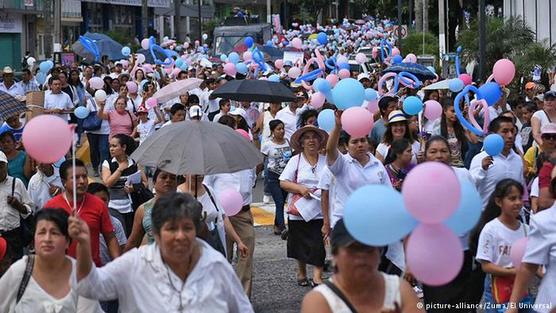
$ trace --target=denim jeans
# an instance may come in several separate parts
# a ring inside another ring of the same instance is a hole
[[[285,227],[284,218],[284,206],[286,198],[288,193],[280,187],[279,174],[275,173],[271,171],[268,171],[268,175],[265,178],[267,187],[270,192],[275,203],[275,220],[274,225],[282,228]]]
[[[90,156],[93,169],[97,170],[104,160],[108,160],[110,156],[109,153],[109,144],[108,140],[109,134],[103,135],[87,133],[88,143],[89,141]]]
[[[508,308],[507,303],[497,304],[494,300],[492,293],[492,280],[491,275],[487,275],[485,279],[484,294],[485,306],[485,312],[490,313],[504,313]],[[525,312],[529,313],[529,312],[533,313],[535,311],[532,309],[533,300],[529,294],[518,303],[519,312]]]

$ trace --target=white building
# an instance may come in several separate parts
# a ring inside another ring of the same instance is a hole
[[[551,45],[556,44],[556,0],[504,0],[503,14],[505,18],[521,16],[527,24],[536,34],[536,40],[540,42],[545,40]]]

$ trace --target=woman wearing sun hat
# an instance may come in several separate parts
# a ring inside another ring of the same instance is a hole
[[[395,110],[390,113],[388,117],[388,121],[383,140],[378,146],[376,150],[376,157],[383,163],[389,151],[390,146],[394,140],[405,138],[410,141],[412,148],[413,155],[412,160],[413,165],[417,163],[417,154],[419,153],[421,145],[413,136],[409,128],[409,122],[405,114],[400,110]]]
[[[308,286],[306,264],[314,265],[312,285],[322,284],[322,275],[325,257],[325,250],[321,231],[323,224],[323,218],[321,212],[320,193],[317,185],[326,168],[326,157],[319,153],[325,146],[329,135],[324,131],[313,126],[305,126],[296,131],[291,138],[291,146],[298,154],[289,160],[280,177],[280,187],[290,193],[288,201],[288,226],[287,253],[288,257],[296,259],[298,264],[297,279],[299,286]]]

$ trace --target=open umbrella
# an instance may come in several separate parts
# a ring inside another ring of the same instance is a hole
[[[0,119],[5,120],[13,115],[25,112],[27,109],[26,105],[9,94],[3,91],[0,91]]]
[[[220,98],[229,99],[237,101],[275,102],[290,102],[295,100],[295,95],[289,88],[278,82],[274,82],[262,80],[233,80],[226,83],[215,90],[211,95],[211,99]]]
[[[206,175],[222,173],[231,173],[246,169],[252,169],[263,161],[262,155],[256,147],[228,126],[206,121],[184,121],[165,126],[146,139],[130,156],[141,165],[156,167],[162,170],[178,175],[188,174],[193,175]]]
[[[436,75],[424,66],[420,64],[416,63],[397,63],[399,64],[394,64],[383,71],[383,73],[390,72],[398,73],[402,72],[406,72],[410,73],[414,75],[422,81],[436,78]]]
[[[448,79],[440,81],[429,85],[423,88],[423,90],[436,90],[445,89],[449,89],[449,84],[450,80]]]
[[[188,91],[192,90],[200,86],[203,80],[195,78],[190,78],[181,80],[171,83],[157,91],[153,96],[153,97],[157,99],[159,103],[162,103],[170,100],[182,95]]]
[[[106,35],[98,33],[94,33],[86,32],[83,36],[91,41],[97,48],[101,57],[106,56],[111,60],[118,60],[126,58],[122,55],[121,51],[123,47],[122,45]],[[82,42],[78,40],[72,45],[72,49],[75,53],[84,58],[90,61],[95,61],[94,53],[85,47],[84,47]]]

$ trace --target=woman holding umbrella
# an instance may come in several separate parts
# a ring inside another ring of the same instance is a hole
[[[292,148],[300,153],[289,160],[280,177],[280,187],[290,193],[288,212],[288,226],[287,253],[288,257],[296,259],[298,264],[297,279],[298,285],[303,286],[310,285],[307,276],[307,263],[314,266],[312,284],[314,286],[321,284],[325,257],[324,243],[321,232],[323,225],[320,200],[317,187],[318,183],[326,168],[326,157],[318,153],[325,147],[329,134],[313,126],[305,126],[296,131],[292,136],[291,141]]]

